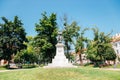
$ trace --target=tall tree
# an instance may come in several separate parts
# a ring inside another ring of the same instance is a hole
[[[80,37],[78,37],[76,42],[75,49],[76,53],[79,55],[79,59],[82,66],[83,63],[82,58],[82,53],[83,55],[86,49],[85,48],[85,42],[87,42],[87,38],[85,37],[84,36],[86,30],[88,30],[88,28],[83,29],[80,33],[79,36]]]
[[[21,51],[19,50],[26,48],[26,44],[25,46],[24,41],[27,41],[26,36],[26,35],[25,31],[23,27],[23,22],[22,24],[21,20],[19,20],[17,16],[15,16],[13,21],[9,21],[7,18],[3,17],[2,18],[2,19],[4,23],[1,23],[0,26],[1,26],[0,29],[0,43],[1,47],[0,45],[1,54],[0,59],[4,59],[10,61],[12,57],[13,53],[14,55],[18,52],[16,51]]]
[[[74,21],[70,24],[68,24],[67,19],[68,18],[64,17],[64,24],[63,37],[65,45],[65,47],[68,59],[70,59],[69,51],[70,51],[72,46],[70,46],[75,44],[75,42],[74,42],[77,37],[78,37],[80,28],[77,24],[78,23]]]
[[[42,13],[42,18],[40,19],[38,24],[36,24],[36,28],[35,29],[37,32],[38,33],[36,37],[35,36],[35,41],[36,47],[40,47],[41,50],[40,51],[43,57],[43,60],[49,62],[51,62],[53,57],[55,56],[55,52],[56,50],[55,46],[57,42],[56,35],[57,37],[57,32],[58,30],[56,20],[56,14],[53,13],[49,16],[46,15],[46,11],[45,13]]]

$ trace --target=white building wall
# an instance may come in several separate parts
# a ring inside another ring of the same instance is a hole
[[[120,34],[117,34],[111,38],[113,38],[112,46],[115,51],[115,52],[117,55],[118,56],[116,60],[116,62],[120,62],[118,59],[119,56],[120,59]]]
[[[120,41],[116,41],[118,42],[112,42],[113,49],[114,49],[117,55],[120,55]]]

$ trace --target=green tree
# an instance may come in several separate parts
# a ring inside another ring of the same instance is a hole
[[[78,37],[76,42],[75,49],[76,53],[79,55],[79,59],[82,66],[83,63],[82,58],[82,54],[85,53],[85,43],[87,42],[87,38],[85,37],[84,36],[86,30],[88,30],[88,28],[83,29],[80,33],[79,36],[80,37]]]
[[[55,56],[56,51],[56,47],[55,46],[57,42],[56,35],[57,37],[57,32],[58,30],[56,20],[56,14],[53,13],[49,16],[46,15],[46,13],[42,13],[42,18],[38,21],[40,22],[36,24],[36,28],[35,29],[37,32],[38,33],[36,37],[35,36],[35,41],[36,47],[40,47],[41,50],[40,51],[42,54],[43,60],[46,62],[51,62],[53,57]]]
[[[15,62],[19,63],[20,62],[21,63],[28,62],[32,63],[37,62],[38,58],[36,57],[38,56],[35,51],[34,48],[33,44],[34,40],[35,39],[31,36],[27,36],[27,38],[28,42],[23,43],[27,45],[27,49],[21,50],[20,53],[19,51],[15,57]]]
[[[9,21],[7,18],[3,17],[2,16],[2,21],[5,23],[0,23],[0,48],[1,52],[0,50],[1,54],[0,59],[4,59],[10,61],[12,57],[11,56],[16,54],[17,52],[18,51],[19,51],[26,48],[27,47],[24,43],[26,40],[27,42],[26,35],[25,31],[23,27],[23,22],[22,24],[21,20],[19,20],[17,16],[15,16],[13,21]]]
[[[92,28],[92,29],[94,33],[94,37],[93,41],[89,41],[88,43],[87,52],[88,53],[87,56],[91,61],[96,62],[101,62],[102,64],[105,63],[105,60],[115,60],[116,59],[116,55],[112,47],[110,35],[112,33],[106,34],[103,32],[99,32],[98,28]]]
[[[69,52],[70,51],[72,46],[70,45],[75,45],[75,39],[78,37],[80,28],[74,20],[71,24],[68,24],[67,19],[68,18],[64,17],[64,24],[63,37],[66,51],[68,59],[70,59],[70,55]]]

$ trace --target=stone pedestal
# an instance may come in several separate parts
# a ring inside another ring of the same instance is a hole
[[[77,66],[73,66],[70,62],[69,64],[68,60],[64,54],[64,44],[62,43],[57,43],[56,48],[56,55],[52,61],[52,63],[51,64],[47,64],[49,65],[44,67],[47,68],[51,68],[54,67],[52,68],[57,67],[75,67]]]

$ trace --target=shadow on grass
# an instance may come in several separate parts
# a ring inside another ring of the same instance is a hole
[[[9,68],[8,65],[3,65],[5,66],[0,66],[0,70],[7,70],[20,69],[30,69],[38,67],[37,65],[22,65],[22,67],[20,68]]]
[[[36,65],[24,65],[23,64],[22,69],[29,69],[39,67]]]

